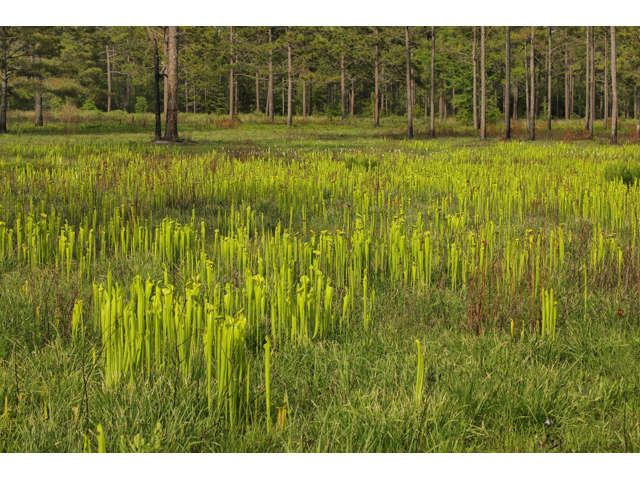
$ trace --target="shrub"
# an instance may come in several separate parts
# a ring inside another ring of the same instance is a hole
[[[92,111],[96,111],[98,110],[97,107],[93,101],[94,100],[88,99],[86,99],[81,108],[83,110]]]
[[[624,161],[615,161],[607,163],[604,168],[604,176],[607,181],[618,181],[621,179],[625,185],[633,185],[636,180],[640,179],[640,163],[636,162]]]
[[[145,97],[136,97],[135,109],[135,113],[144,113],[148,112],[149,108],[147,100]]]

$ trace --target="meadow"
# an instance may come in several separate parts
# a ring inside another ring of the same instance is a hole
[[[449,120],[438,125],[439,138],[427,140],[424,123],[416,123],[416,139],[405,140],[403,118],[383,118],[381,128],[371,128],[369,119],[340,120],[324,117],[297,120],[290,129],[249,114],[232,123],[216,116],[180,114],[181,144],[152,144],[153,116],[72,111],[48,116],[42,129],[33,127],[33,113],[10,112],[10,133],[0,137],[0,400],[0,452],[640,452],[640,236],[638,218],[640,145],[633,120],[621,121],[618,146],[610,146],[600,124],[593,141],[586,140],[582,121],[555,122],[551,133],[538,124],[537,142],[527,142],[523,122],[515,122],[513,141],[500,141],[501,125],[489,127],[490,141],[480,142],[474,129]]]

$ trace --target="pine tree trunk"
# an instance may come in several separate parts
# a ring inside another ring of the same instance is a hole
[[[8,81],[7,47],[6,40],[3,39],[2,52],[2,62],[1,67],[2,71],[2,75],[0,91],[0,134],[7,133],[7,103]]]
[[[168,27],[168,57],[167,80],[168,91],[167,114],[167,120],[164,140],[172,142],[178,141],[178,26]]]
[[[472,96],[473,106],[473,121],[474,129],[478,130],[479,128],[478,120],[477,97],[477,56],[476,52],[477,42],[477,27],[473,26],[473,32],[474,36],[472,49],[473,65],[473,92]]]
[[[405,28],[405,39],[406,61],[406,97],[407,119],[407,138],[413,138],[413,124],[412,109],[411,86],[411,58],[410,54],[409,33],[409,28],[407,25]]]
[[[618,97],[617,74],[616,42],[616,26],[610,26],[611,32],[610,34],[611,38],[611,69],[612,91],[612,106],[611,129],[611,144],[617,144],[618,109]]]
[[[187,113],[189,112],[188,93],[188,81],[185,77],[185,113]]]
[[[603,126],[605,133],[607,129],[607,124],[609,108],[609,95],[608,86],[609,82],[608,73],[608,61],[609,63],[608,49],[607,34],[605,29],[605,43],[604,41],[605,49],[604,74],[604,91],[603,95],[604,99],[603,116]]]
[[[168,113],[168,104],[169,92],[167,70],[167,66],[163,64],[163,102],[164,120],[166,125]],[[165,57],[168,57],[168,27],[163,27],[164,31],[163,40],[163,49]]]
[[[346,110],[345,97],[346,93],[345,86],[345,73],[344,58],[344,54],[342,54],[341,57],[341,114],[341,118],[343,122],[346,117]]]
[[[233,27],[231,26],[229,27],[230,41],[230,68],[229,91],[229,121],[233,121],[234,111],[234,87],[235,83],[234,70],[234,47],[233,49],[234,42]]]
[[[565,95],[565,120],[569,120],[571,116],[570,107],[570,86],[569,63],[569,55],[568,38],[568,34],[569,33],[565,32],[565,76],[564,74],[565,85],[564,89]]]
[[[481,26],[481,66],[480,70],[481,76],[481,100],[480,134],[480,138],[482,141],[486,141],[486,70],[486,41],[485,26]]]
[[[524,46],[524,56],[525,78],[525,95],[526,117],[526,121],[527,131],[530,137],[531,124],[530,121],[530,115],[531,111],[530,104],[529,76],[529,64],[527,58],[527,43],[525,39]]]
[[[552,66],[551,31],[551,27],[549,27],[548,32],[548,85],[547,98],[548,96],[547,105],[547,130],[550,131],[551,129],[551,122],[552,114],[551,116],[552,93]]]
[[[575,76],[570,71],[569,79],[570,95],[569,100],[570,98],[569,105],[569,118],[573,117],[574,111],[575,80]]]
[[[312,81],[309,81],[309,96],[308,111],[308,115],[312,117],[313,111],[313,85]]]
[[[292,107],[293,91],[293,87],[292,54],[292,46],[290,40],[287,45],[288,59],[288,94],[287,125],[288,127],[292,125],[293,114]],[[292,27],[288,27],[289,33]]]
[[[268,66],[269,70],[269,75],[267,97],[267,115],[270,121],[270,122],[274,122],[275,111],[274,100],[274,87],[273,64],[273,51],[271,48],[269,51],[269,62]],[[273,29],[269,28],[269,44],[273,43],[272,42],[272,30]]]
[[[535,27],[532,26],[531,31],[530,61],[530,73],[531,77],[530,82],[531,92],[530,97],[532,110],[530,114],[530,140],[535,141],[536,134],[535,129],[535,111],[536,99],[535,76],[535,64],[534,60],[535,44]]]
[[[585,113],[585,129],[588,130],[589,128],[589,123],[590,105],[589,105],[591,97],[590,92],[590,88],[591,84],[590,79],[590,54],[591,50],[590,45],[590,28],[588,25],[586,28],[586,61],[585,65],[586,75],[586,80]]]
[[[505,124],[504,139],[509,140],[511,137],[510,112],[511,79],[510,64],[511,63],[510,52],[510,26],[506,26],[505,63],[505,79],[504,102],[504,110]]]
[[[162,132],[160,108],[160,90],[159,83],[160,79],[159,64],[159,58],[157,41],[150,27],[148,25],[146,29],[153,46],[154,62],[154,89],[155,111],[155,130],[154,141],[160,141],[162,136]]]
[[[593,140],[594,134],[595,108],[596,98],[595,64],[595,41],[594,26],[591,26],[590,43],[590,47],[591,51],[590,56],[590,79],[591,83],[590,90],[590,109],[589,132],[589,138]]]
[[[355,107],[355,78],[353,75],[351,78],[351,87],[350,102],[349,113],[352,117],[354,115]]]
[[[379,45],[377,42],[375,45],[375,61],[374,84],[374,127],[380,126],[379,125],[380,94],[379,89]],[[379,33],[376,29],[376,35]]]
[[[261,113],[260,106],[260,91],[259,74],[258,70],[255,71],[256,89],[256,111],[257,113]]]
[[[111,113],[112,97],[111,99],[112,93],[112,79],[110,57],[109,47],[107,45],[106,49],[107,71],[107,84],[108,90],[107,109],[107,113]]]
[[[35,121],[34,126],[39,127],[43,127],[43,118],[42,99],[42,95],[40,92],[36,92],[35,97]]]
[[[302,104],[303,118],[306,119],[307,115],[307,108],[306,87],[306,81],[302,79]]]
[[[435,33],[435,26],[432,26],[431,33],[432,31],[432,40],[431,63],[431,68],[430,103],[430,138],[435,138],[435,44],[436,40]]]

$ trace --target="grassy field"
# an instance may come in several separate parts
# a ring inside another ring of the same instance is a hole
[[[403,118],[383,119],[381,127],[373,129],[366,118],[342,122],[327,117],[299,121],[291,129],[248,115],[233,123],[206,115],[181,115],[183,144],[152,145],[152,116],[73,112],[45,119],[45,128],[34,129],[29,114],[12,113],[9,134],[0,137],[0,394],[0,452],[288,452],[640,452],[640,243],[637,211],[640,204],[640,186],[618,178],[614,172],[636,170],[640,157],[633,121],[622,122],[619,146],[611,147],[601,129],[587,142],[581,121],[557,122],[550,134],[539,125],[538,142],[525,142],[525,127],[516,121],[513,142],[501,142],[499,124],[488,130],[495,138],[480,143],[474,130],[450,120],[437,128],[446,136],[429,141],[420,122],[415,140],[405,140]]]

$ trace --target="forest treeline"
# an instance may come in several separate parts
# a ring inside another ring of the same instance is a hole
[[[7,130],[6,110],[35,110],[36,125],[43,125],[43,112],[71,102],[80,108],[106,111],[153,112],[158,104],[161,122],[172,121],[168,112],[227,113],[232,121],[234,114],[259,112],[272,120],[282,115],[290,125],[294,116],[330,115],[344,119],[350,115],[370,116],[374,125],[385,115],[408,115],[408,136],[412,135],[412,118],[422,114],[430,123],[430,134],[435,135],[434,121],[454,116],[463,123],[472,124],[485,136],[486,124],[504,120],[506,137],[510,119],[527,118],[527,124],[554,119],[584,118],[586,130],[593,131],[593,121],[611,119],[617,104],[623,117],[640,117],[640,29],[636,27],[537,27],[0,27],[0,67],[2,71],[2,105],[0,133]]]

